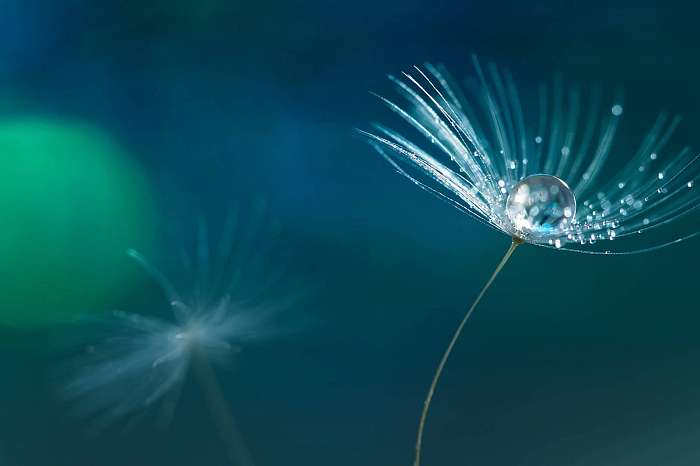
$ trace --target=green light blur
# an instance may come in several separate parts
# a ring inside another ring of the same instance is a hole
[[[145,180],[129,157],[104,134],[95,128],[71,122],[37,118],[23,118],[0,121],[0,212],[3,216],[0,237],[0,324],[25,327],[49,324],[65,320],[79,313],[97,311],[113,305],[115,299],[127,290],[136,271],[124,257],[125,248],[145,245],[150,237],[152,218]]]

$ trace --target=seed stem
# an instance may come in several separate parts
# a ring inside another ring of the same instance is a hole
[[[424,403],[419,423],[415,448],[415,453],[414,466],[420,466],[421,458],[423,437],[426,420],[434,393],[447,361],[467,322],[478,304],[495,279],[501,271],[517,247],[524,242],[519,238],[513,238],[511,245],[490,277],[462,319],[453,336],[437,367],[426,397]]]
[[[204,393],[210,412],[214,419],[218,432],[226,450],[227,456],[231,464],[238,466],[254,466],[251,456],[247,448],[224,396],[223,391],[214,371],[206,356],[202,350],[193,345],[192,354],[193,371]]]

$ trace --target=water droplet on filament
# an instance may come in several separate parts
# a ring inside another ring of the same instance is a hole
[[[549,175],[532,175],[525,178],[515,185],[508,197],[506,204],[506,210],[508,217],[516,231],[522,235],[523,239],[537,240],[561,234],[567,230],[576,213],[576,201],[573,193],[566,183],[557,177]]]

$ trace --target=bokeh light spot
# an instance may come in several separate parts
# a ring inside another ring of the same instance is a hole
[[[0,211],[3,217],[0,239],[0,324],[23,327],[49,324],[61,321],[79,313],[101,310],[125,290],[135,272],[125,257],[125,248],[145,246],[149,241],[153,219],[146,181],[136,163],[105,134],[92,127],[72,122],[34,117],[0,121]]]

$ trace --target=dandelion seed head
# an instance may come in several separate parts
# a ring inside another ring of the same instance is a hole
[[[576,86],[565,87],[561,82],[552,89],[542,88],[539,103],[524,106],[512,76],[490,63],[486,71],[474,56],[473,61],[477,85],[469,89],[459,89],[444,66],[428,64],[404,74],[403,80],[393,79],[399,90],[399,100],[381,99],[408,127],[400,131],[378,124],[373,132],[362,132],[370,142],[402,175],[474,219],[496,230],[529,243],[592,253],[624,254],[660,248],[699,235],[700,231],[671,230],[676,239],[647,245],[633,251],[593,250],[589,241],[629,237],[636,233],[666,226],[683,217],[700,211],[700,193],[688,181],[700,177],[700,158],[687,147],[675,149],[672,136],[681,119],[661,113],[646,134],[640,135],[638,148],[621,146],[615,138],[622,121],[623,105],[617,96],[603,112],[597,92],[587,93]],[[616,172],[608,169],[607,159],[617,152],[632,155]],[[416,138],[417,134],[436,142],[426,147]],[[647,170],[650,160],[660,168]]]
[[[246,228],[241,228],[239,213],[233,214],[227,222],[217,244],[211,249],[206,228],[200,224],[192,255],[184,253],[181,274],[186,279],[177,281],[178,287],[136,251],[130,250],[129,254],[160,287],[166,298],[165,305],[170,311],[171,316],[156,317],[121,311],[112,312],[108,318],[85,322],[102,329],[105,337],[61,371],[69,378],[61,387],[62,394],[72,402],[77,414],[90,419],[90,425],[98,431],[169,397],[176,400],[194,354],[201,354],[214,364],[227,364],[238,348],[280,332],[269,323],[278,312],[291,306],[299,296],[298,289],[291,293],[282,281],[284,270],[273,267],[267,261],[273,255],[276,232],[272,224],[258,208],[244,216]]]

